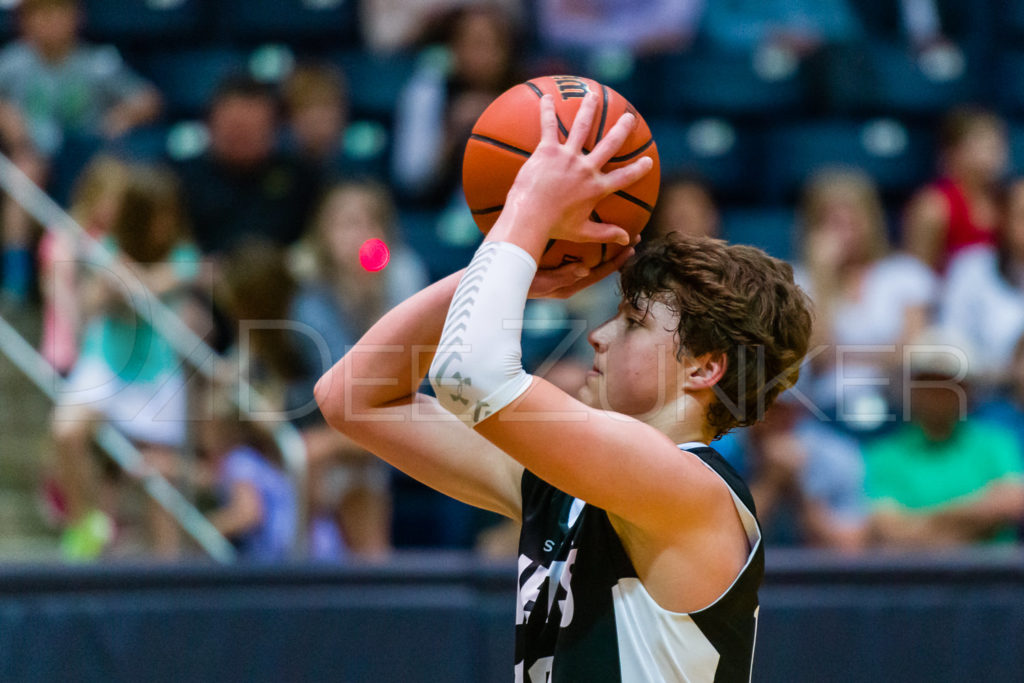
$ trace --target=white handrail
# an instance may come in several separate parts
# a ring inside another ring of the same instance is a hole
[[[5,155],[0,152],[0,186],[45,229],[72,237],[83,246],[82,256],[89,262],[102,268],[125,283],[131,283],[144,297],[144,305],[140,305],[133,295],[125,299],[137,314],[151,324],[157,333],[166,340],[183,361],[195,368],[212,382],[218,382],[217,364],[207,361],[220,358],[213,349],[191,329],[165,304],[141,283],[133,272],[114,253],[93,237],[28,177]],[[299,432],[287,421],[274,422],[272,432],[294,486],[299,510],[293,553],[300,558],[305,552],[307,469],[305,444]],[[254,418],[249,405],[242,405],[238,398],[242,394],[264,414],[270,409],[266,400],[239,374],[234,380],[236,390],[230,396],[245,417]]]
[[[236,559],[236,551],[229,541],[173,486],[160,474],[146,465],[144,457],[128,439],[109,424],[103,423],[96,432],[96,441],[122,469],[136,476],[147,493],[162,507],[178,521],[183,530],[191,536],[212,558],[221,563],[230,563]],[[64,381],[46,360],[0,315],[0,350],[52,401],[56,401]]]

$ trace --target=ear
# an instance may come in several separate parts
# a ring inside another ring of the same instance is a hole
[[[727,355],[723,352],[708,352],[696,358],[689,359],[684,368],[684,387],[689,391],[697,391],[711,388],[721,380],[727,368]]]

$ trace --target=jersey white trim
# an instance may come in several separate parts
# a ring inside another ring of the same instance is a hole
[[[753,514],[732,488],[719,473],[701,458],[680,446],[681,450],[688,453],[722,480],[731,495],[745,532],[750,549],[745,563],[729,586],[713,601],[708,605],[697,610],[690,611],[689,614],[697,614],[713,607],[730,592],[749,567],[755,556],[756,552],[762,541],[761,531]]]

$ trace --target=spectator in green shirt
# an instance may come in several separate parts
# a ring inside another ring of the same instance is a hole
[[[964,382],[966,355],[953,343],[941,344],[933,337],[926,344],[908,348],[910,421],[892,434],[866,447],[866,489],[872,505],[871,527],[875,540],[882,545],[910,548],[933,548],[988,541],[1013,541],[1016,537],[1015,526],[1024,516],[1024,488],[1021,450],[1013,434],[1001,427],[967,417],[966,394]]]

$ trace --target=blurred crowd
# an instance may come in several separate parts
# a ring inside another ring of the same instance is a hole
[[[110,423],[137,446],[149,468],[185,490],[246,560],[275,561],[294,556],[297,528],[309,559],[382,558],[397,547],[475,548],[492,557],[515,554],[515,527],[426,490],[327,427],[312,400],[312,385],[386,310],[425,285],[464,265],[481,237],[461,197],[461,153],[476,118],[500,92],[530,76],[573,71],[611,82],[639,106],[660,98],[650,84],[684,109],[656,112],[662,122],[697,120],[665,64],[688,65],[716,55],[749,63],[766,79],[804,69],[812,83],[857,64],[869,44],[884,43],[927,71],[983,63],[993,44],[995,2],[807,0],[605,0],[504,0],[500,2],[361,0],[350,31],[281,46],[228,35],[221,48],[252,47],[253,60],[221,69],[201,103],[189,103],[210,72],[155,68],[131,38],[100,43],[88,13],[103,2],[23,0],[11,13],[15,34],[0,51],[0,148],[18,169],[50,193],[82,228],[40,224],[19,197],[3,194],[0,314],[31,311],[42,317],[40,351],[62,379],[40,489],[69,560],[92,559],[115,551],[126,525],[141,528],[147,554],[169,559],[198,552],[162,508],[152,503],[130,517],[120,500],[128,478],[106,466],[92,441],[99,424]],[[814,341],[798,385],[766,412],[764,421],[714,444],[750,482],[769,544],[824,547],[850,552],[876,547],[925,548],[1021,541],[1024,521],[1024,177],[1014,176],[1012,118],[989,96],[957,101],[914,111],[916,127],[928,130],[924,172],[902,185],[855,158],[830,160],[801,174],[797,189],[777,196],[785,221],[761,221],[764,198],[731,184],[716,155],[734,133],[728,122],[710,118],[683,130],[695,154],[673,159],[673,145],[660,147],[666,176],[644,242],[675,232],[752,241],[791,261],[816,310]],[[564,302],[530,301],[524,327],[524,363],[568,391],[578,389],[592,360],[584,332],[615,312],[617,285],[611,279]],[[214,373],[196,373],[145,312],[164,307],[217,352]],[[305,487],[297,491],[274,430],[286,421],[305,444]],[[390,245],[390,262],[379,272],[360,267],[359,246],[372,237]],[[790,124],[835,118],[826,97],[812,102]],[[891,121],[880,129],[882,158],[905,130]],[[403,58],[409,67],[392,91],[383,69]],[[740,166],[746,186],[777,186],[776,180]],[[361,67],[333,58],[341,42]],[[727,218],[753,215],[739,235]],[[766,125],[740,106],[735,116]]]

